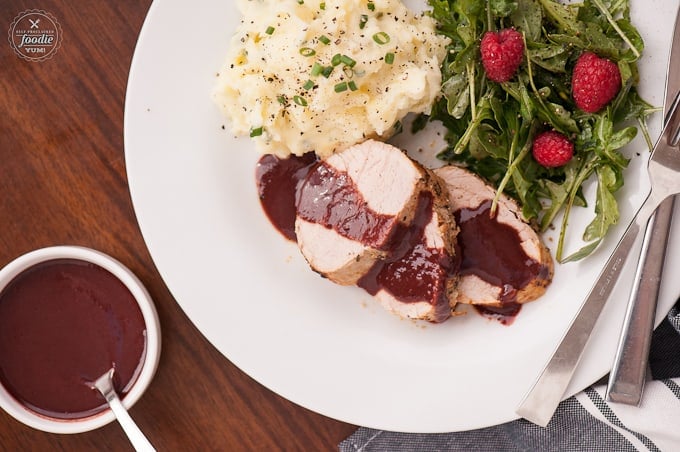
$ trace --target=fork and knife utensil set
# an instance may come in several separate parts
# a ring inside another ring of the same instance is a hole
[[[538,425],[546,426],[563,397],[600,315],[640,234],[644,233],[643,242],[616,354],[607,390],[607,399],[612,402],[639,405],[647,371],[648,356],[655,315],[655,310],[672,216],[674,195],[680,193],[680,10],[676,19],[666,79],[663,130],[649,158],[648,170],[651,186],[649,193],[615,248],[568,329],[537,379],[515,411],[518,415]]]

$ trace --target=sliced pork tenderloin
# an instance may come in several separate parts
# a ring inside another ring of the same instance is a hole
[[[381,142],[369,140],[330,157],[313,167],[299,188],[296,202],[297,216],[295,225],[298,244],[305,258],[313,269],[334,282],[345,285],[358,285],[376,297],[377,301],[391,311],[403,317],[440,322],[450,316],[455,284],[456,264],[455,241],[458,230],[448,205],[448,194],[439,178],[403,153],[400,149]]]
[[[445,166],[434,171],[444,182],[448,190],[450,205],[455,214],[460,233],[458,239],[462,257],[460,272],[456,289],[458,302],[478,305],[499,306],[510,303],[523,303],[535,300],[544,293],[553,276],[553,262],[551,254],[531,225],[522,219],[521,209],[514,200],[504,195],[499,198],[495,215],[491,216],[491,205],[497,191],[476,175],[458,166]]]
[[[312,168],[298,190],[296,201],[296,215],[295,227],[298,244],[303,255],[314,270],[338,284],[353,285],[372,268],[375,262],[385,258],[392,247],[393,242],[412,222],[417,206],[419,194],[426,189],[429,177],[424,168],[412,160],[398,148],[378,141],[369,140],[328,157]]]

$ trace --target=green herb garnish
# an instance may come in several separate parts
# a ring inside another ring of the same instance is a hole
[[[380,31],[382,32],[375,33],[372,37],[372,38],[377,44],[382,45],[386,44],[390,42],[390,37],[386,32]]]
[[[321,74],[324,68],[322,65],[317,62],[315,62],[312,67],[310,74],[313,77],[315,77]]]
[[[368,16],[364,14],[363,13],[360,17],[359,28],[363,30],[368,20]]]
[[[250,133],[250,137],[257,137],[262,135],[263,133],[263,127],[259,127],[255,128],[251,128]]]
[[[304,107],[308,105],[308,104],[305,98],[301,96],[297,95],[296,94],[293,98],[293,100],[297,105],[302,106]]]
[[[329,77],[335,68],[332,66],[327,66],[322,69],[321,74],[322,75],[326,78],[330,78]]]
[[[316,52],[314,49],[307,47],[303,47],[299,49],[299,52],[301,55],[306,57],[313,56],[317,53]]]
[[[350,57],[346,55],[341,55],[340,58],[340,63],[341,63],[351,68],[352,66],[353,68],[356,64],[356,61]]]

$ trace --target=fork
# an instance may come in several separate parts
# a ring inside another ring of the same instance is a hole
[[[548,362],[536,381],[517,408],[516,413],[522,417],[538,425],[546,426],[562,398],[573,375],[587,343],[606,302],[609,297],[639,233],[643,229],[658,206],[667,198],[680,192],[680,150],[677,145],[680,140],[678,128],[680,121],[680,91],[676,94],[661,135],[655,146],[648,163],[648,172],[651,184],[651,190],[609,258],[585,301]]]

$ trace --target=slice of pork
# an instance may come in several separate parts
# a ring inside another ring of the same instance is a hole
[[[466,219],[474,219],[475,215],[489,215],[491,203],[496,193],[495,189],[473,173],[456,166],[445,166],[434,171],[443,180],[448,189],[451,208],[456,214],[461,232],[458,237],[463,259],[457,286],[457,302],[493,306],[499,306],[509,302],[524,303],[534,300],[543,294],[553,275],[553,261],[549,251],[533,228],[522,219],[520,207],[514,200],[504,195],[499,198],[495,218],[492,222],[474,223],[466,224]],[[484,271],[480,271],[475,262],[478,256],[470,255],[472,246],[466,247],[466,237],[473,237],[478,244],[482,244],[493,258],[484,258],[491,261]],[[518,267],[522,272],[521,283],[508,284],[506,273],[509,267]],[[503,261],[504,254],[513,255],[513,262]],[[489,228],[481,228],[478,224],[487,225]],[[487,268],[495,268],[497,272]],[[494,227],[493,221],[498,222]]]
[[[411,245],[398,256],[394,256],[360,281],[359,285],[374,295],[377,301],[386,309],[404,318],[427,320],[433,322],[442,322],[450,317],[456,302],[456,285],[459,261],[456,251],[455,242],[458,229],[455,224],[445,196],[432,194],[416,216],[412,230]]]
[[[379,261],[386,257],[398,235],[412,223],[419,195],[426,188],[429,177],[424,168],[412,160],[399,149],[383,142],[369,140],[328,157],[313,167],[299,188],[296,200],[296,218],[295,227],[299,248],[311,267],[323,276],[341,285],[353,285]]]

